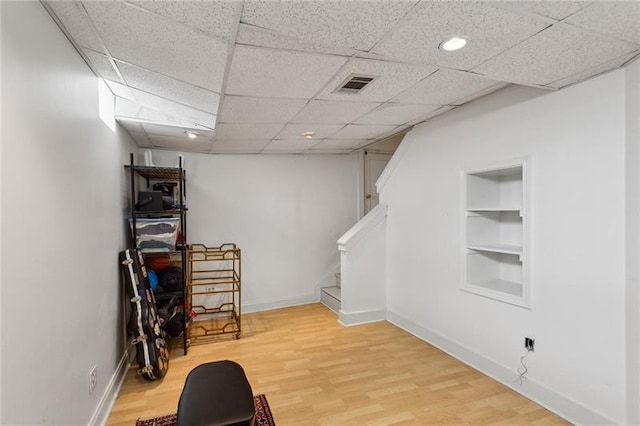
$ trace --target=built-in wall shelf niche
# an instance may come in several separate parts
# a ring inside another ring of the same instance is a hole
[[[527,160],[522,159],[515,161],[467,171],[463,174],[465,207],[464,216],[464,276],[461,289],[476,294],[527,308],[530,307],[530,290],[528,286],[527,234],[528,230],[527,215]]]

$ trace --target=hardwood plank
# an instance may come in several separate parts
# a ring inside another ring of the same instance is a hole
[[[335,314],[319,303],[243,315],[243,337],[239,340],[229,338],[191,346],[187,356],[183,356],[180,347],[173,351],[167,376],[161,381],[147,382],[135,374],[135,366],[129,369],[122,388],[107,421],[107,425],[134,425],[137,418],[150,417],[175,412],[185,379],[190,370],[202,363],[226,359],[234,360],[243,366],[255,394],[265,393],[278,426],[297,425],[401,425],[478,423],[483,424],[569,424],[562,419],[510,389],[389,323],[381,322],[346,328],[339,325]]]

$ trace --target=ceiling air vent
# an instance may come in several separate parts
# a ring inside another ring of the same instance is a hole
[[[366,87],[374,80],[374,76],[351,75],[342,83],[336,91],[338,93],[349,93],[354,94],[359,93]]]

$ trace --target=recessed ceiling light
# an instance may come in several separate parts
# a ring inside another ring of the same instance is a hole
[[[446,51],[454,51],[458,50],[462,48],[466,45],[467,41],[466,39],[459,37],[453,37],[443,42],[439,45],[439,49]]]
[[[185,131],[185,133],[189,138],[190,139],[196,139],[198,137],[198,133],[194,131]]]
[[[314,138],[312,137],[316,134],[315,133],[314,131],[306,131],[308,132],[303,132],[301,135],[306,138],[309,139]]]

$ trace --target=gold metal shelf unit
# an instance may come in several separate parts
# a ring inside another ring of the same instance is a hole
[[[187,292],[192,311],[195,315],[189,327],[189,338],[191,343],[195,343],[200,340],[210,339],[221,335],[234,335],[237,340],[241,335],[241,251],[234,243],[225,243],[218,247],[208,247],[203,244],[190,244],[188,252]]]

